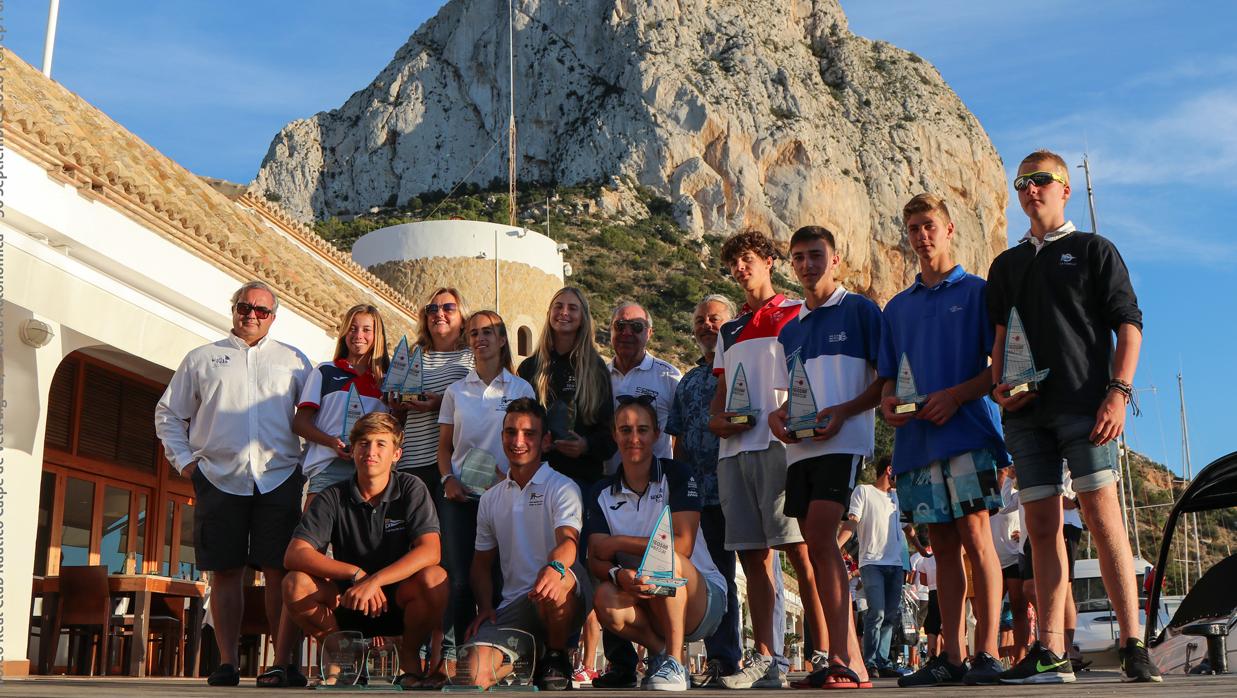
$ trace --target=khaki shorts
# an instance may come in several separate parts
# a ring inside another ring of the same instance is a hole
[[[785,493],[787,467],[784,447],[779,443],[772,443],[763,451],[743,452],[720,460],[717,472],[720,504],[725,518],[725,549],[732,551],[765,549],[804,541],[798,523],[784,515]]]

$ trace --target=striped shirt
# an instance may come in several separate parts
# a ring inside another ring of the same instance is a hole
[[[421,412],[409,410],[405,420],[401,457],[396,465],[399,470],[431,466],[437,468],[438,427],[439,411]],[[474,363],[472,352],[467,349],[443,352],[424,351],[424,391],[443,394],[450,385],[463,378],[472,370]]]

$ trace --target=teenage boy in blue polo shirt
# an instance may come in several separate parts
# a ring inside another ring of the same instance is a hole
[[[803,363],[818,408],[818,422],[829,421],[812,439],[798,440],[787,428],[788,407],[784,404],[767,417],[772,435],[786,444],[787,469],[784,515],[797,520],[805,535],[828,630],[830,661],[796,686],[801,687],[849,688],[871,686],[852,624],[848,576],[837,542],[838,529],[855,485],[855,477],[864,458],[872,456],[874,445],[874,409],[879,403],[881,383],[875,372],[881,329],[881,311],[872,300],[848,291],[835,281],[840,260],[833,234],[821,226],[805,226],[792,234],[789,250],[792,269],[803,287],[805,300],[794,317],[783,325],[776,340],[777,373],[774,388],[790,389],[790,366],[796,356]]]
[[[899,680],[899,686],[926,686],[962,682],[972,685],[997,683],[1000,672],[998,632],[1001,591],[1000,565],[991,537],[989,516],[1002,506],[997,470],[1008,463],[995,405],[984,397],[992,385],[988,359],[994,330],[987,313],[984,281],[955,264],[951,249],[954,229],[945,201],[928,193],[915,196],[902,209],[909,242],[919,259],[920,271],[913,283],[886,304],[878,371],[886,381],[880,408],[886,421],[896,428],[893,461],[899,504],[914,523],[927,525],[937,567],[938,598],[942,622],[942,650],[918,671]],[[917,411],[897,414],[896,385],[902,356],[906,356],[919,393],[927,396]],[[977,621],[970,670],[966,670],[965,608],[966,580],[962,559],[963,549],[970,560],[976,589],[972,604]]]

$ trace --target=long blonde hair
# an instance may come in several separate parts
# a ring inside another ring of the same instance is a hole
[[[482,317],[488,318],[495,329],[496,334],[501,337],[504,343],[500,352],[500,366],[510,372],[514,372],[513,358],[508,334],[505,323],[500,315],[494,311],[482,309],[469,316],[464,328],[464,334],[467,335],[472,321]]]
[[[453,287],[439,287],[428,295],[418,311],[418,326],[416,344],[426,351],[431,351],[433,348],[432,339],[429,332],[429,320],[426,307],[433,302],[435,297],[444,293],[452,295],[457,303],[461,321],[460,332],[456,345],[456,349],[467,349],[465,330],[469,316],[468,307],[460,291]]]
[[[609,378],[602,370],[603,365],[595,341],[595,334],[588,301],[581,290],[575,287],[564,287],[555,293],[547,307],[546,318],[537,351],[537,369],[532,382],[541,403],[548,406],[553,400],[551,384],[551,362],[550,353],[554,345],[550,314],[555,300],[565,293],[572,293],[581,304],[582,318],[569,357],[577,386],[574,398],[577,414],[587,423],[596,423],[606,398],[604,391],[600,386],[608,384]]]
[[[345,312],[338,335],[333,359],[347,358],[349,354],[346,337],[353,321],[359,315],[368,315],[374,320],[374,330],[373,343],[364,358],[368,363],[370,372],[376,382],[380,384],[389,365],[389,356],[385,334],[384,324],[380,312],[375,306],[367,304],[356,304]]]

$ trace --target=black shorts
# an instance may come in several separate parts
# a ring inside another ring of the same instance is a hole
[[[858,471],[864,461],[862,456],[850,454],[829,454],[799,461],[790,465],[787,471],[783,514],[789,518],[802,518],[806,516],[811,502],[823,500],[839,503],[844,508],[848,506]]]
[[[923,627],[925,634],[932,635],[940,635],[942,624],[938,600],[938,595],[936,590],[929,590],[929,596],[927,610],[923,623]]]
[[[1002,579],[1021,579],[1020,565],[1021,559],[1020,555],[1019,561],[1003,568],[1002,569]]]
[[[387,611],[380,616],[374,617],[367,616],[358,611],[341,607],[337,607],[333,613],[341,631],[359,631],[367,638],[382,636],[401,636],[404,630],[404,611],[396,602],[396,595],[399,583],[382,586],[388,605]],[[335,583],[341,595],[353,584],[348,580],[337,581]]]
[[[259,568],[283,568],[284,555],[301,516],[301,505],[305,479],[299,469],[273,490],[264,494],[257,491],[248,496],[235,495],[219,490],[195,467],[191,476],[195,494],[193,531],[197,568],[207,571],[223,571],[241,568],[247,565]]]
[[[1083,530],[1073,525],[1064,525],[1062,530],[1064,539],[1067,564],[1067,573],[1068,581],[1072,582],[1075,578],[1074,569]],[[1019,566],[1022,579],[1029,580],[1034,578],[1030,538],[1024,543],[1023,552],[1020,556]]]

